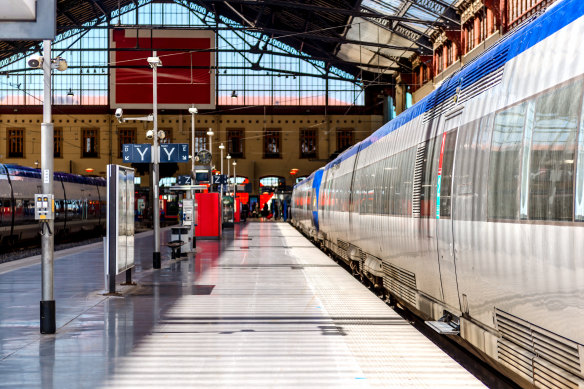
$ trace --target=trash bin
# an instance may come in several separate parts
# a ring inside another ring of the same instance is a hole
[[[170,241],[176,241],[180,240],[184,242],[184,244],[188,244],[189,240],[188,239],[190,227],[171,227],[171,232]]]

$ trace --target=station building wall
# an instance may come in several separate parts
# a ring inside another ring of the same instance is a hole
[[[253,193],[257,193],[259,179],[266,176],[280,176],[286,178],[286,185],[293,185],[296,176],[304,176],[326,164],[330,156],[342,146],[339,142],[357,142],[365,138],[382,125],[382,117],[376,115],[212,115],[198,114],[196,118],[196,130],[199,136],[212,129],[214,133],[212,144],[213,164],[218,171],[221,166],[219,144],[225,144],[224,156],[228,155],[228,134],[242,134],[243,154],[230,159],[237,162],[237,175],[247,177],[254,185]],[[129,143],[151,143],[145,136],[147,129],[152,129],[152,124],[136,121],[121,124],[110,114],[73,115],[55,114],[53,118],[56,138],[60,155],[55,158],[54,166],[56,171],[104,176],[109,163],[122,164],[120,145],[125,141]],[[10,163],[33,167],[40,167],[40,125],[43,115],[21,114],[1,114],[0,119],[0,163]],[[191,143],[191,115],[170,115],[160,114],[158,128],[167,132],[170,143]],[[301,138],[307,134],[316,137],[316,152],[312,153],[301,145]],[[273,146],[267,145],[265,139],[275,134],[279,141],[275,154]],[[190,173],[190,163],[179,163],[177,175]],[[148,186],[149,179],[147,175],[141,179],[143,186]],[[292,168],[299,169],[295,177],[290,175]],[[208,148],[206,135],[203,142],[204,148]],[[223,172],[227,172],[226,159]],[[92,173],[85,170],[93,169]]]

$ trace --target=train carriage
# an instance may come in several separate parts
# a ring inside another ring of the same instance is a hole
[[[55,233],[59,235],[87,231],[103,229],[105,224],[106,181],[102,178],[85,177],[78,175],[56,172],[54,176],[55,212]],[[5,244],[13,244],[19,241],[33,239],[38,237],[39,227],[34,217],[34,194],[42,192],[40,170],[16,165],[0,164],[0,202],[2,206],[0,224],[0,243]]]
[[[545,13],[525,23],[442,83],[434,92],[324,167],[318,210],[322,243],[366,277],[379,284],[395,298],[428,320],[444,320],[460,331],[461,337],[516,379],[542,387],[571,386],[584,385],[584,237],[584,52],[580,48],[584,31],[584,2],[565,0],[552,5]]]

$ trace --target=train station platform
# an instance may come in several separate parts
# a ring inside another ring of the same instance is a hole
[[[346,388],[377,387],[390,388],[483,387],[480,382],[288,224],[272,222],[250,222],[227,231],[221,241],[197,241],[197,253],[180,260],[170,259],[170,252],[163,252],[162,270],[152,270],[152,232],[136,235],[136,268],[133,276],[136,286],[119,287],[122,296],[104,296],[103,249],[101,243],[55,252],[55,291],[57,311],[57,334],[39,335],[40,258],[30,258],[0,265],[0,387],[55,388],[222,388]],[[162,242],[168,241],[169,231],[164,229]]]

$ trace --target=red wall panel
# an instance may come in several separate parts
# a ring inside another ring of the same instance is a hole
[[[159,30],[116,29],[110,35],[112,51],[110,60],[113,65],[110,81],[110,107],[152,109],[152,77],[153,73],[146,60],[155,49],[162,62],[162,67],[158,67],[158,106],[162,109],[186,109],[193,104],[200,108],[215,108],[215,84],[214,75],[209,71],[214,65],[214,54],[211,49],[215,44],[213,31]]]

